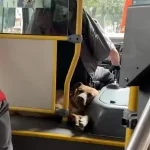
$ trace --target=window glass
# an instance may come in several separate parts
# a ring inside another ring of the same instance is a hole
[[[34,0],[11,0],[13,1],[5,0],[0,0],[0,32],[3,33],[10,33],[27,34],[29,29],[35,32],[30,33],[32,34],[38,34],[36,35],[43,34],[50,35],[54,34],[59,35],[65,35],[69,34],[68,27],[73,20],[74,16],[73,12],[72,11],[72,7],[68,12],[68,4],[69,0],[64,0],[64,5],[62,0],[45,0],[44,2],[46,3],[42,3],[41,4],[42,0],[35,0],[38,2],[36,6],[37,10],[33,9],[35,6]],[[85,9],[93,19],[96,19],[99,23],[110,36],[113,35],[119,35],[124,33],[120,33],[120,26],[123,19],[122,20],[122,15],[124,11],[124,6],[125,0],[84,0],[84,7]],[[49,8],[53,8],[51,7],[56,8],[53,11],[53,17],[51,21],[49,20],[50,16],[46,14],[48,14]],[[48,27],[53,26],[49,23],[52,22],[57,30],[61,30],[57,33],[55,33],[49,28],[46,27],[50,26]],[[134,3],[138,4],[141,1],[146,1],[146,0],[134,0]],[[36,19],[32,26],[31,27],[31,22],[35,19]],[[40,32],[35,29],[35,26],[36,24],[36,28],[40,28]],[[55,7],[53,7],[52,2],[52,1],[55,3]],[[32,18],[34,14],[35,18]],[[13,6],[16,8],[11,8]],[[38,15],[40,17],[37,17],[37,13]],[[46,10],[43,8],[47,8]],[[42,21],[45,20],[47,21]]]
[[[133,5],[146,5],[150,4],[150,0],[133,0]]]
[[[10,21],[8,18],[6,21],[5,17],[4,18],[3,27],[2,31],[3,29],[2,33],[11,33],[22,34],[23,27],[22,12],[22,8],[18,8],[14,9],[16,8],[13,8],[9,9],[10,12],[11,10],[12,15],[14,12],[15,16],[15,20],[13,20],[14,22],[14,26],[9,25],[8,21]],[[4,12],[4,16],[7,14],[8,12],[8,9],[4,9],[3,12]]]
[[[73,27],[71,29],[71,33],[74,34],[75,32],[75,26],[72,26],[73,23],[76,22],[76,2],[72,7],[73,1],[70,5],[70,0],[0,0],[0,33],[21,34],[43,35],[60,36],[65,36],[69,34],[69,27]]]
[[[96,19],[99,23],[109,35],[120,35],[120,28],[122,20],[122,15],[123,13],[125,0],[84,0],[84,7],[85,9],[93,19]]]

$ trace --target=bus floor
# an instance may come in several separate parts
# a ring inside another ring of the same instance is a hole
[[[62,149],[62,147],[67,150],[89,150],[92,148],[95,150],[123,150],[124,144],[124,142],[115,140],[97,137],[91,135],[87,132],[78,132],[74,130],[71,126],[65,123],[60,123],[60,121],[53,118],[45,118],[25,117],[16,115],[12,115],[11,118],[12,127],[13,141],[14,150],[44,150],[53,149],[58,150]]]

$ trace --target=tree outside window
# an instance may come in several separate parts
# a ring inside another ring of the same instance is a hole
[[[122,20],[122,16],[124,7],[125,0],[84,0],[84,9],[88,12],[90,16],[98,21],[107,33],[120,33],[120,25]]]

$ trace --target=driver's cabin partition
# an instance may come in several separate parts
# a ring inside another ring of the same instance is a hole
[[[55,113],[56,94],[57,64],[57,41],[67,41],[72,42],[76,45],[75,47],[75,51],[68,73],[64,82],[64,108],[67,112],[69,103],[69,98],[70,82],[79,58],[82,39],[81,37],[82,23],[82,0],[74,1],[71,0],[65,1],[47,0],[45,4],[43,0],[28,1],[24,0],[16,0],[14,4],[11,0],[5,0],[0,3],[0,19],[1,23],[0,30],[1,31],[0,38],[0,78],[1,88],[6,95],[12,111],[20,111],[40,113]],[[76,26],[72,27],[73,22]],[[69,31],[69,27],[73,28]],[[72,7],[74,9],[69,9]],[[77,17],[78,15],[77,19],[73,19]]]

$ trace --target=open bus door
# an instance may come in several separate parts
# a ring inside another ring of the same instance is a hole
[[[128,7],[132,5],[133,1],[134,0],[126,0],[125,3],[123,13],[122,19],[120,32],[123,33],[124,33],[125,29],[126,20],[127,12]]]

